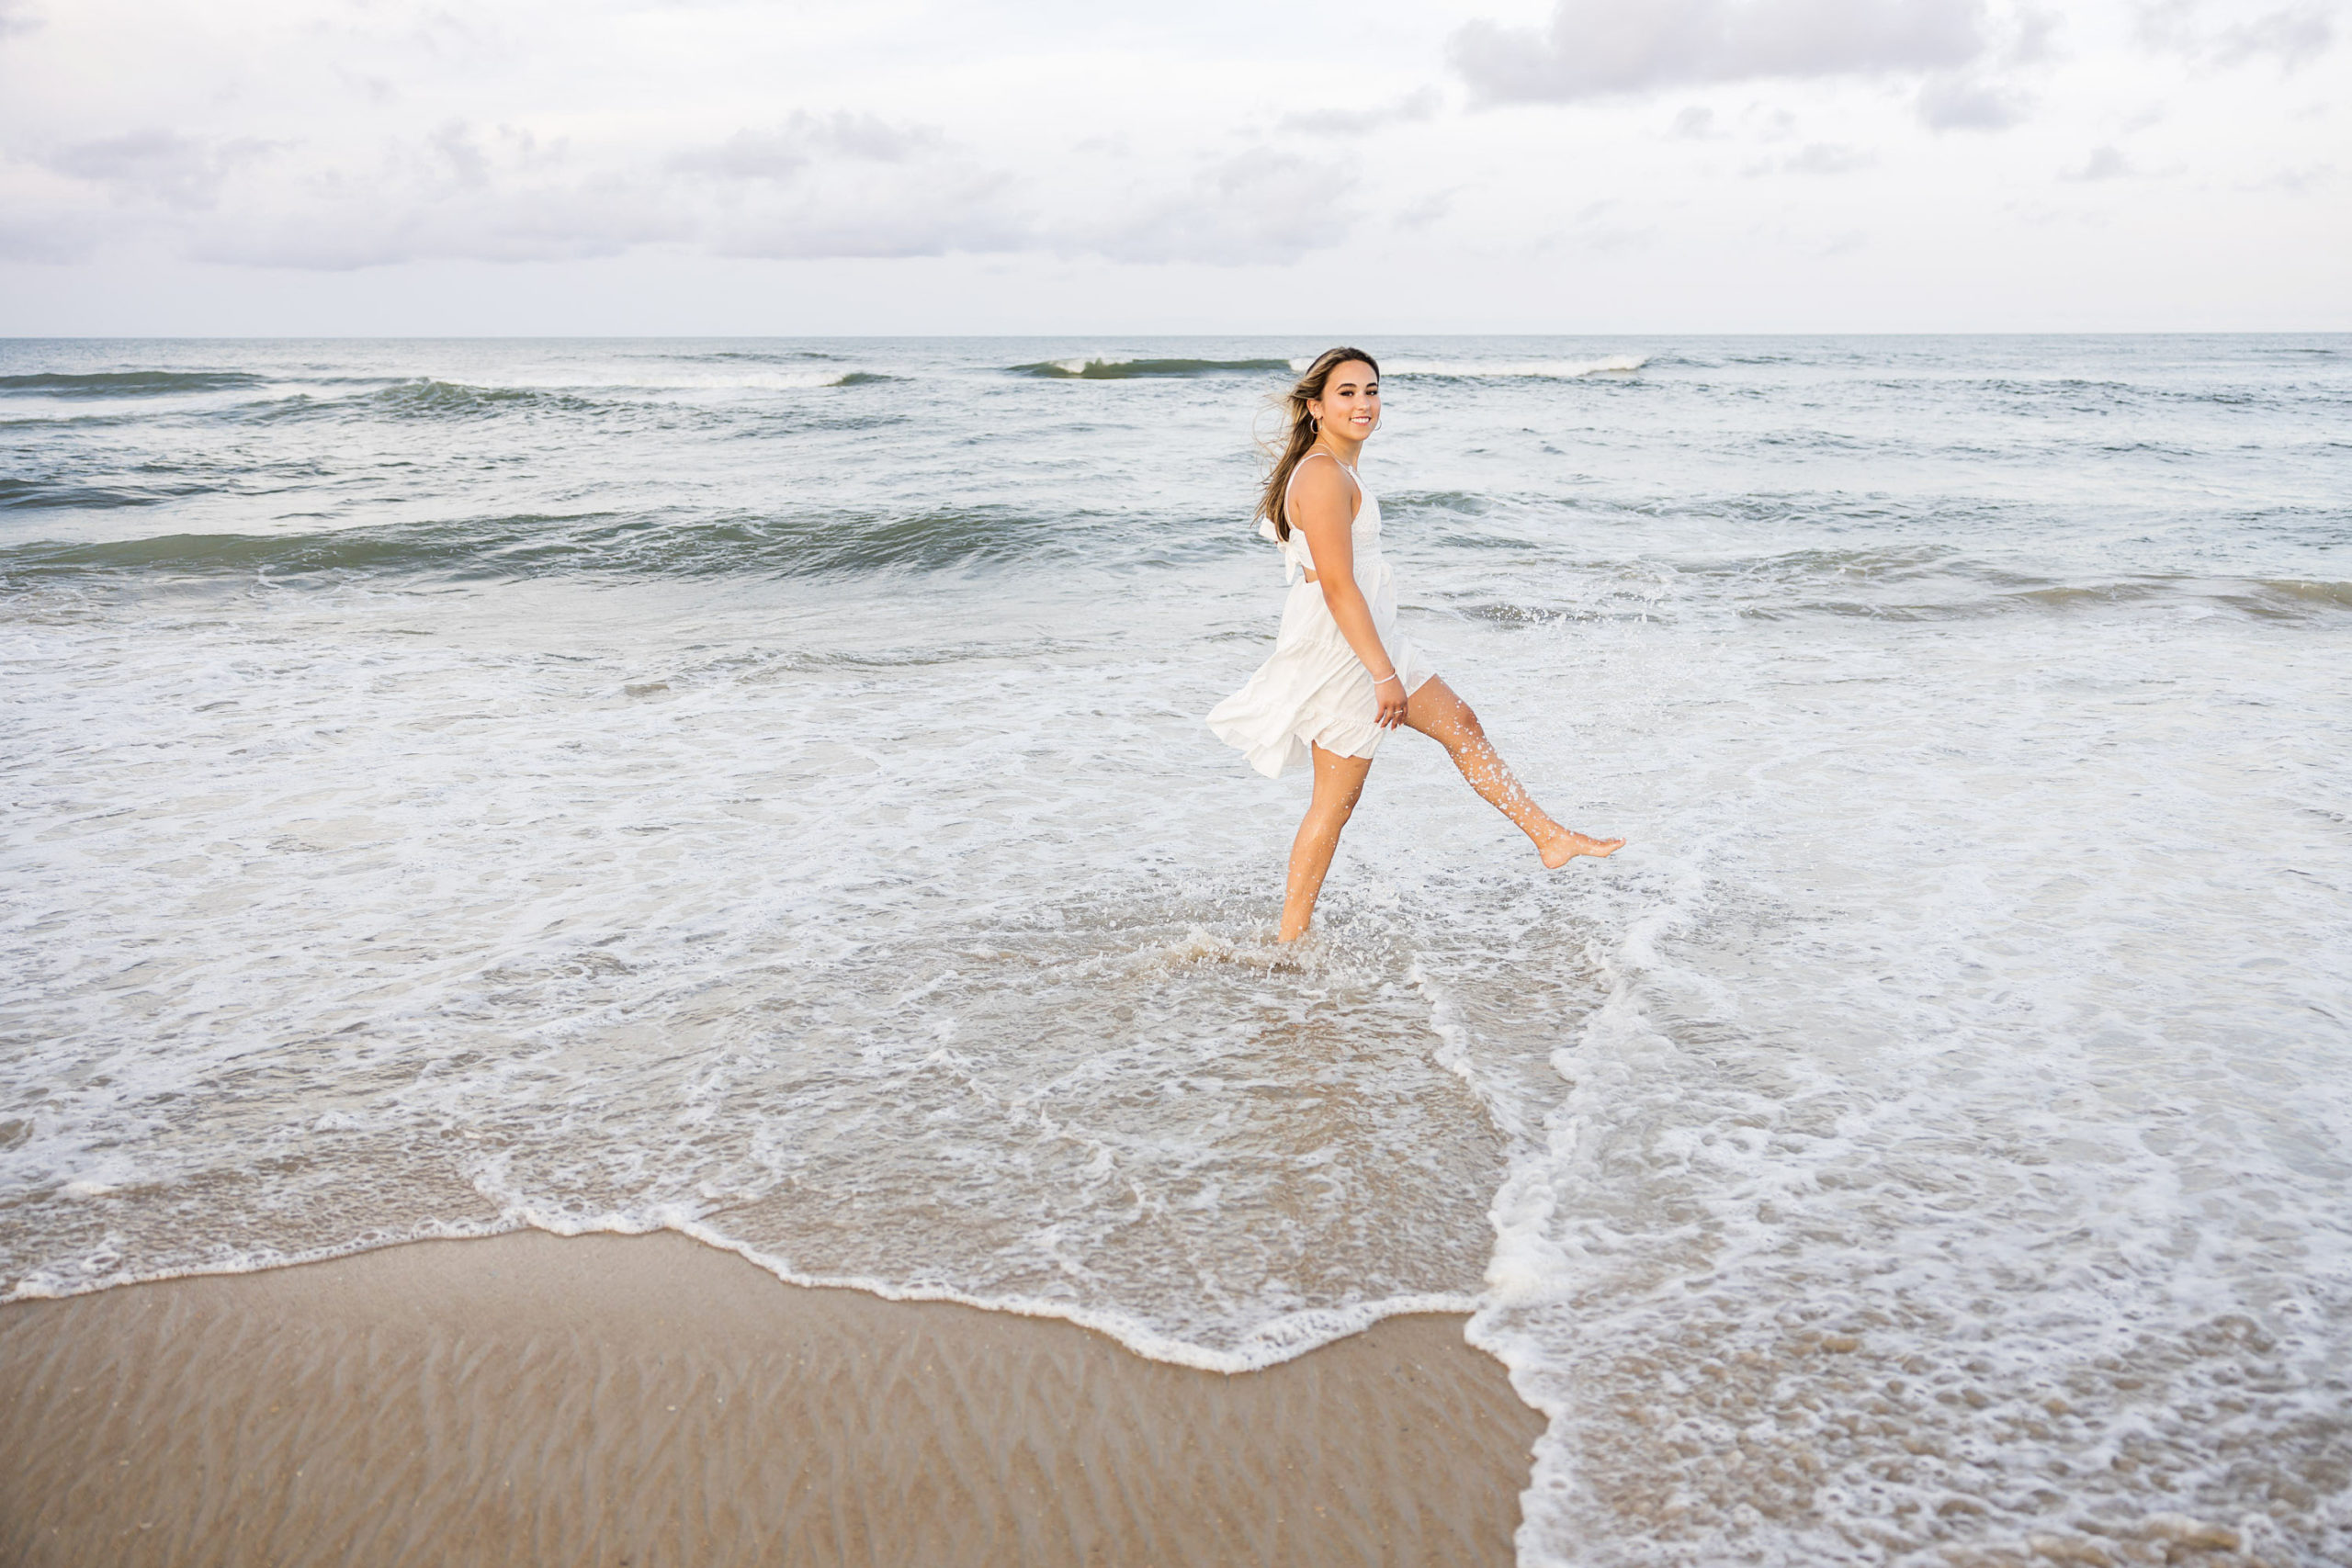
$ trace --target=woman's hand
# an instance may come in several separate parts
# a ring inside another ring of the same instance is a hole
[[[1401,726],[1406,718],[1408,697],[1401,677],[1392,672],[1385,680],[1375,681],[1374,694],[1378,708],[1375,723],[1378,728],[1391,729]]]

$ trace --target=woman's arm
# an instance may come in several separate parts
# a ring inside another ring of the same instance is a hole
[[[1353,573],[1352,523],[1358,498],[1336,461],[1312,461],[1299,472],[1291,491],[1290,505],[1292,525],[1304,530],[1315,562],[1317,581],[1334,622],[1374,681],[1378,727],[1394,728],[1402,723],[1407,707],[1404,686],[1379,637],[1373,615]]]

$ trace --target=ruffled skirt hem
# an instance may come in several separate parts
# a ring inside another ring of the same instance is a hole
[[[1270,778],[1309,761],[1314,745],[1347,757],[1371,758],[1387,732],[1377,725],[1377,705],[1370,674],[1343,642],[1344,662],[1313,645],[1280,647],[1241,690],[1217,705],[1207,716],[1208,728],[1221,739],[1241,750],[1252,767]],[[1383,639],[1409,695],[1435,674],[1408,640],[1391,636]]]

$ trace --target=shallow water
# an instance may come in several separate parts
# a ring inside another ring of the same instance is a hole
[[[426,1234],[673,1227],[741,1249],[782,1274],[1073,1316],[1167,1360],[1262,1365],[1400,1309],[1461,1307],[1549,1420],[1520,1548],[1527,1564],[2072,1561],[2341,1561],[2352,1544],[2352,1264],[2346,1243],[2352,1051],[2352,341],[2341,337],[1385,342],[1388,424],[1367,453],[1411,630],[1556,813],[1632,846],[1552,877],[1417,736],[1385,750],[1304,953],[1267,942],[1304,780],[1260,781],[1198,719],[1270,649],[1281,575],[1249,529],[1251,416],[1305,341],[10,344],[0,347],[0,649],[9,687],[0,999],[0,1267],[19,1296],[275,1262]]]

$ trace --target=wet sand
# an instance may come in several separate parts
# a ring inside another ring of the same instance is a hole
[[[581,1564],[721,1568],[727,1564],[1236,1564],[1507,1563],[1540,1418],[1513,1397],[1499,1363],[1464,1344],[1459,1316],[1402,1317],[1266,1371],[1229,1377],[1148,1362],[1099,1335],[1061,1322],[784,1285],[741,1259],[676,1235],[558,1237],[531,1233],[481,1240],[413,1244],[295,1269],[171,1281],[0,1308],[0,1561],[22,1568],[224,1564]]]

